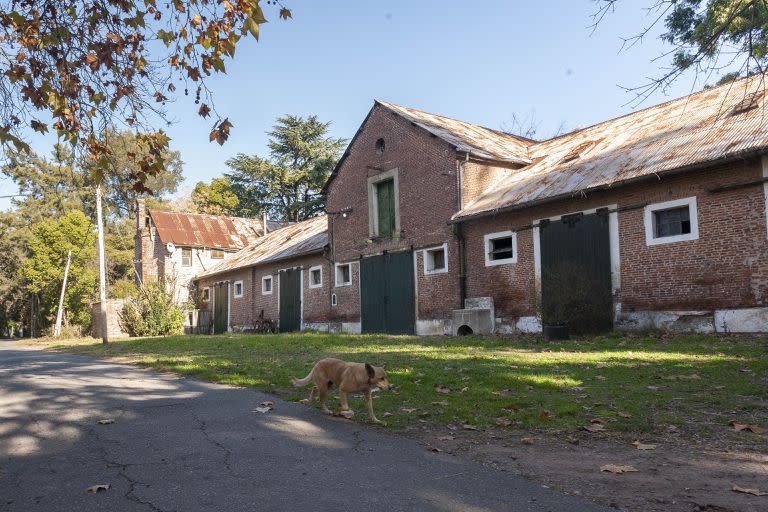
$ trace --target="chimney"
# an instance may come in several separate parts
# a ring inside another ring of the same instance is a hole
[[[148,215],[144,198],[137,198],[136,203],[136,226],[137,230],[141,231],[143,227],[148,227],[146,221]]]

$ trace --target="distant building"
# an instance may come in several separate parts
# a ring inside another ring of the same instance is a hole
[[[135,240],[135,260],[136,278],[139,283],[162,280],[172,287],[175,300],[181,304],[190,299],[191,281],[194,276],[211,268],[264,235],[264,220],[175,212],[147,209],[144,201],[139,199],[137,207],[137,228]],[[281,227],[283,223],[267,221],[267,232]]]

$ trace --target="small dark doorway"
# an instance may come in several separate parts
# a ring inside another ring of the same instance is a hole
[[[228,326],[229,302],[229,282],[222,282],[214,284],[214,316],[213,320],[214,324],[214,334],[219,334],[227,332]]]
[[[301,328],[301,269],[287,269],[279,272],[279,332],[288,332],[299,331]]]
[[[543,322],[548,325],[567,323],[572,333],[590,333],[610,331],[613,327],[613,317],[610,242],[608,213],[606,209],[593,214],[578,214],[566,216],[557,221],[544,222],[540,224],[542,316]]]
[[[361,327],[363,333],[413,334],[415,329],[415,312],[413,254],[410,250],[361,259],[360,267],[361,303]]]

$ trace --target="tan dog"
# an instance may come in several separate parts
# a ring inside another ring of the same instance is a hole
[[[377,423],[384,423],[377,419],[373,411],[371,389],[377,387],[383,390],[389,389],[390,385],[386,372],[383,367],[374,367],[367,363],[354,363],[332,358],[326,358],[317,362],[309,374],[303,379],[292,378],[293,385],[297,387],[307,385],[310,381],[314,382],[314,386],[310,394],[309,401],[312,402],[316,391],[322,410],[327,413],[331,413],[325,403],[325,398],[328,388],[335,384],[338,388],[343,415],[351,415],[347,400],[347,394],[362,392],[365,396],[367,407],[371,420]]]

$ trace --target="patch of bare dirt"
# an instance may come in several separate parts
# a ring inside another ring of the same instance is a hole
[[[716,440],[707,435],[708,446],[700,439],[684,436],[677,431],[655,436],[641,436],[639,444],[633,444],[639,438],[626,434],[607,435],[584,432],[564,434],[542,433],[512,433],[501,431],[470,431],[425,427],[405,431],[406,436],[419,440],[429,449],[436,448],[446,453],[470,458],[505,471],[509,471],[562,492],[628,512],[768,512],[768,497],[734,491],[733,487],[768,492],[768,437],[753,434],[734,441],[732,433],[726,432]],[[630,466],[638,470],[619,474],[600,470],[605,466]]]

